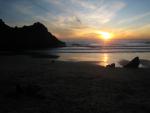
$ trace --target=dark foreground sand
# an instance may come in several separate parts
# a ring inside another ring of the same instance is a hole
[[[57,61],[53,63],[49,60],[45,59],[34,59],[27,56],[0,56],[0,113],[150,113],[150,69],[124,69],[118,68],[112,69],[108,69],[85,62],[74,63],[72,62],[63,62]],[[17,94],[16,89],[16,84],[20,84],[22,86],[26,86],[29,84],[37,85],[42,88],[38,93],[43,98],[31,96],[33,95],[28,96],[23,94]]]

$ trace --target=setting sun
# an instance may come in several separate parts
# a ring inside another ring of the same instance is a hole
[[[101,32],[98,34],[100,34],[102,39],[106,40],[110,40],[108,39],[112,38],[112,34],[108,32]]]

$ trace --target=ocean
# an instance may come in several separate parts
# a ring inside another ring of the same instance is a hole
[[[82,61],[95,62],[99,65],[105,66],[112,63],[115,63],[117,67],[121,67],[123,65],[119,62],[124,61],[129,61],[133,59],[133,58],[137,56],[140,58],[141,62],[141,67],[150,67],[150,40],[115,40],[117,41],[104,42],[100,42],[82,41],[69,41],[65,43],[67,43],[67,47],[57,48],[49,50],[50,54],[54,54],[59,56],[58,60],[65,61],[69,61],[78,62]]]

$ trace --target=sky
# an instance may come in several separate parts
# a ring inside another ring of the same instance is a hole
[[[143,39],[147,38],[150,39],[150,0],[0,0],[0,18],[7,24],[11,26],[17,26],[30,25],[38,21],[44,24],[48,29],[52,33],[61,39],[68,40],[83,40],[87,39],[88,40],[97,39],[101,38],[100,32],[106,32],[111,33],[114,39]]]

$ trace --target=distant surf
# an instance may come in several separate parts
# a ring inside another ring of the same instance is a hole
[[[137,40],[133,41],[125,40],[118,40],[120,41],[111,42],[108,44],[107,45],[103,43],[86,42],[67,42],[67,47],[60,48],[54,49],[54,52],[63,53],[110,53],[127,52],[150,52],[150,41],[146,41],[145,39],[145,41]]]

